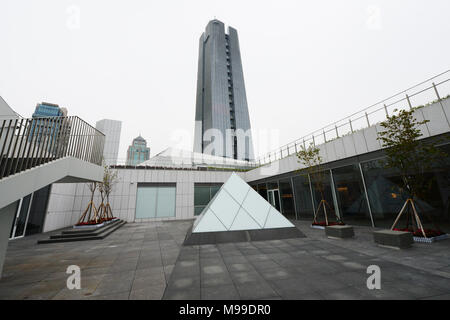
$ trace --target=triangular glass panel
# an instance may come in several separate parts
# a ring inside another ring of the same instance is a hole
[[[223,187],[238,203],[242,203],[248,192],[251,187],[236,174],[232,172],[232,174],[228,179],[223,186]]]
[[[270,209],[271,207],[270,203],[263,198],[252,188],[251,188],[243,202],[242,206],[258,223],[262,227],[263,227]]]
[[[236,217],[231,226],[230,231],[245,230],[249,230],[262,229],[254,219],[241,207]]]
[[[193,231],[193,232],[197,233],[206,232],[214,232],[227,231],[225,227],[221,222],[215,215],[214,212],[209,209],[208,209],[203,215],[195,227]]]
[[[229,194],[225,189],[219,190],[217,195],[208,208],[211,209],[224,225],[228,230],[231,225],[241,205],[235,201]]]
[[[277,228],[294,227],[295,226],[278,211],[273,207],[271,206],[266,222],[264,226],[264,229]]]

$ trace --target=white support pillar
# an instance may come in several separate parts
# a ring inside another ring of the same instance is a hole
[[[19,201],[15,201],[15,202],[1,209],[0,210],[0,279],[2,276],[2,272],[9,240],[9,237],[12,225]]]

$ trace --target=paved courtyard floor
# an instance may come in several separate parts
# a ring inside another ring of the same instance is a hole
[[[323,230],[310,229],[307,222],[295,222],[306,238],[227,244],[183,247],[182,242],[192,221],[137,223],[127,224],[104,240],[71,243],[36,245],[37,239],[46,238],[48,234],[33,236],[10,242],[3,274],[0,284],[0,299],[450,299],[450,239],[432,244],[415,244],[412,249],[400,250],[381,248],[374,245],[370,229],[365,227],[355,227],[356,238],[345,240],[333,240],[325,238]],[[68,290],[66,286],[66,268],[70,265],[78,265],[81,269],[81,290]],[[369,275],[366,271],[369,265],[378,265],[381,269],[381,290],[369,290],[365,284]]]

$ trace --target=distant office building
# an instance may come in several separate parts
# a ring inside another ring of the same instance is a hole
[[[52,143],[52,139],[59,139],[61,143],[64,143],[63,127],[66,133],[70,132],[70,127],[67,126],[67,122],[62,119],[50,119],[48,118],[63,117],[67,117],[68,112],[66,108],[59,107],[59,105],[45,102],[43,102],[36,105],[34,113],[32,114],[33,122],[31,129],[31,133],[29,137],[30,141],[37,143],[46,143],[49,145],[53,145],[54,150],[47,150],[50,152],[56,151],[57,145]]]
[[[213,20],[208,23],[205,31],[200,38],[198,68],[194,148],[194,152],[203,153],[242,160],[254,160],[250,123],[239,44],[237,30],[228,26],[228,34],[225,33],[224,24],[217,20]],[[220,139],[215,139],[217,134],[221,135]]]
[[[137,165],[147,160],[149,160],[150,156],[150,149],[151,148],[147,147],[147,143],[145,139],[139,135],[137,138],[133,139],[132,145],[129,146],[127,152],[127,156],[126,165]]]
[[[121,128],[121,121],[105,119],[96,122],[96,129],[105,134],[105,143],[103,151],[103,156],[104,160],[107,165],[113,165],[117,164],[118,155],[120,142]]]
[[[32,115],[33,118],[51,117],[66,116],[67,116],[67,109],[65,108],[60,108],[59,105],[45,102],[36,105],[35,111]]]

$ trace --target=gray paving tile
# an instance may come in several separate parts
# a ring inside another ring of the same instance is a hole
[[[240,284],[235,285],[241,299],[248,300],[268,298],[279,296],[276,291],[274,291],[270,285],[266,282],[254,282],[250,283]]]
[[[162,299],[164,293],[165,285],[157,285],[153,286],[149,286],[141,289],[134,290],[134,289],[130,292],[129,299],[132,300],[158,300]]]
[[[232,285],[233,283],[231,276],[227,273],[222,273],[220,274],[216,274],[210,275],[206,274],[202,275],[201,280],[201,287],[222,286],[228,285]]]
[[[415,245],[409,250],[397,251],[374,247],[370,229],[355,227],[357,241],[334,241],[324,238],[323,232],[317,232],[300,223],[299,228],[308,238],[184,247],[182,242],[191,222],[176,221],[135,224],[128,224],[120,229],[105,241],[35,246],[36,239],[49,235],[38,235],[10,242],[3,277],[0,281],[0,299],[161,299],[232,299],[239,298],[272,299],[430,299],[447,299],[450,292],[450,249],[450,241],[427,245]],[[65,270],[70,263],[82,267],[82,290],[69,290],[65,287],[66,275]],[[367,276],[366,267],[373,264],[381,267],[382,290],[368,290],[366,286]]]
[[[243,271],[239,272],[235,272],[231,273],[231,279],[232,277],[234,283],[237,284],[245,284],[255,282],[264,282],[264,279],[255,271]]]
[[[229,284],[228,285],[212,286],[206,287],[202,287],[201,290],[201,299],[208,300],[236,300],[240,299],[238,292],[234,286],[235,285]]]

